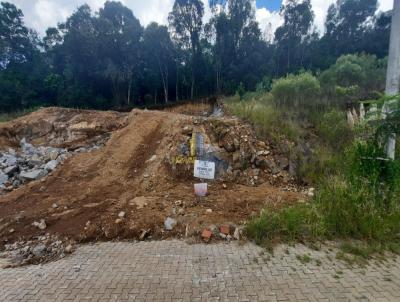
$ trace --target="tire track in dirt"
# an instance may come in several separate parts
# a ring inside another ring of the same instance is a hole
[[[164,112],[140,112],[131,113],[131,121],[128,126],[114,133],[104,149],[87,154],[79,154],[70,159],[52,175],[43,182],[32,183],[0,198],[0,219],[7,220],[14,220],[9,227],[13,227],[19,235],[29,235],[41,233],[30,225],[39,218],[45,219],[48,224],[48,231],[64,234],[75,234],[83,231],[87,222],[106,218],[106,223],[114,223],[115,218],[110,215],[122,207],[120,195],[130,195],[134,197],[143,178],[143,173],[146,167],[145,163],[156,151],[164,135],[165,129],[172,128],[171,120]],[[58,204],[58,209],[51,208],[53,203]],[[10,235],[3,231],[2,236],[6,235],[9,240]],[[85,209],[85,205],[93,206]],[[135,169],[137,173],[132,173]]]

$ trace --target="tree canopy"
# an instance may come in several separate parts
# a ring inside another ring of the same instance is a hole
[[[0,112],[11,111],[39,105],[56,105],[99,109],[118,108],[164,103],[184,99],[193,99],[214,94],[232,94],[240,87],[248,90],[269,86],[272,79],[303,70],[309,70],[317,74],[335,63],[338,58],[347,54],[364,53],[382,59],[387,56],[390,31],[391,12],[377,14],[377,0],[338,0],[329,8],[323,35],[315,29],[313,9],[309,0],[287,0],[280,11],[284,22],[275,32],[274,39],[265,40],[255,16],[254,0],[211,0],[212,17],[208,20],[204,19],[205,9],[202,0],[175,0],[167,25],[151,23],[144,28],[131,10],[120,2],[108,1],[96,13],[87,5],[79,6],[66,21],[53,28],[48,28],[43,38],[25,25],[23,12],[9,2],[0,2]],[[328,79],[340,79],[340,72],[349,72],[353,75],[357,62],[348,57],[322,76]],[[354,79],[360,87],[365,84],[366,79]]]

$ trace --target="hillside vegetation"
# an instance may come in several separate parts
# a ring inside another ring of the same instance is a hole
[[[144,27],[128,7],[117,1],[108,1],[97,11],[92,11],[89,5],[81,5],[62,23],[48,29],[43,37],[25,25],[23,12],[12,3],[1,2],[0,10],[0,112],[11,112],[38,106],[57,106],[94,109],[125,108],[172,102],[185,99],[194,99],[211,95],[233,95],[239,86],[242,91],[252,91],[258,88],[268,88],[273,80],[288,74],[306,70],[316,74],[326,69],[342,55],[360,53],[371,54],[382,60],[387,56],[390,32],[391,12],[379,12],[377,0],[362,1],[358,0],[336,1],[329,8],[322,37],[315,25],[315,15],[310,0],[301,1],[293,0],[284,1],[281,12],[284,23],[271,33],[257,22],[254,0],[210,0],[211,18],[205,18],[205,7],[202,0],[175,0],[166,25],[151,23]],[[384,66],[384,60],[375,61],[371,56],[364,74],[358,73],[358,57],[344,58],[346,64],[337,70],[321,75],[320,89],[329,91],[331,96],[337,92],[331,81],[337,81],[342,86],[341,80],[362,82],[361,91],[353,91],[352,86],[340,93],[363,95],[363,89],[380,75],[375,74],[371,77],[370,70],[376,70],[375,64]],[[318,86],[310,87],[309,95],[318,92]],[[287,80],[282,80],[278,86],[282,86],[278,91],[283,91]],[[300,106],[304,100],[292,99]],[[312,81],[310,76],[304,75],[305,79]],[[286,98],[280,98],[280,102],[286,102]]]
[[[366,119],[360,119],[352,128],[348,123],[345,109],[357,108],[358,115],[361,103],[354,100],[380,96],[384,82],[384,62],[370,56],[343,56],[327,70],[315,76],[309,73],[292,74],[273,82],[270,90],[244,94],[241,100],[239,94],[226,100],[227,106],[232,113],[253,123],[259,135],[271,137],[286,150],[291,158],[290,170],[298,176],[299,180],[316,187],[316,192],[310,203],[301,204],[278,211],[272,208],[266,208],[246,226],[248,235],[259,243],[269,245],[276,240],[305,241],[337,238],[348,239],[359,239],[367,242],[367,254],[386,249],[399,252],[400,216],[400,160],[386,160],[385,143],[389,133],[399,133],[400,112],[398,102],[392,114],[385,120],[376,120],[367,114]],[[382,97],[374,101],[362,102],[367,109],[376,106],[380,112],[384,102],[390,99]],[[392,99],[399,101],[399,96]]]

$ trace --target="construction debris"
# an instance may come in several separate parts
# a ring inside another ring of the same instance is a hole
[[[289,173],[288,161],[272,143],[259,140],[250,125],[232,117],[191,116],[167,112],[133,110],[129,115],[110,112],[78,111],[51,108],[42,110],[12,122],[0,125],[0,184],[5,188],[0,198],[0,252],[6,246],[20,241],[33,242],[46,232],[49,236],[82,242],[125,239],[140,240],[190,237],[200,240],[200,231],[204,241],[217,240],[222,233],[225,240],[237,239],[242,235],[235,225],[239,225],[268,205],[280,207],[307,199],[307,191],[297,185]],[[212,163],[215,168],[214,179],[200,181],[194,177],[194,164],[196,160]],[[49,241],[41,259],[55,255],[48,252]],[[216,225],[222,226],[229,220],[229,231],[221,230]],[[202,198],[195,198],[193,191],[194,185],[200,183],[196,191]]]

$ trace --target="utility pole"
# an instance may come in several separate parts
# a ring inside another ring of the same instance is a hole
[[[389,54],[387,74],[386,83],[386,95],[393,96],[399,94],[400,90],[400,0],[394,0],[394,5],[392,19],[391,32]],[[388,158],[395,160],[396,134],[391,134],[389,138],[386,146]],[[384,114],[389,110],[388,108],[389,104],[384,104]]]

